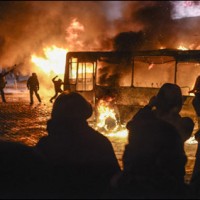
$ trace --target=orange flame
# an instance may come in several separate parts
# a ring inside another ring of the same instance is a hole
[[[188,48],[184,47],[186,46],[181,45],[176,49],[183,50],[188,50]]]
[[[45,58],[36,56],[35,53],[33,56],[32,54],[31,60],[37,67],[41,69],[46,73],[55,72],[53,73],[60,74],[64,74],[65,67],[66,57],[67,50],[62,48],[59,48],[53,45],[54,46],[48,47],[43,49],[45,56]]]
[[[109,131],[111,128],[112,130],[113,131],[117,130],[119,125],[118,125],[116,117],[116,113],[115,113],[114,109],[109,107],[109,103],[108,101],[100,100],[98,105],[97,108],[99,115],[98,121],[100,122],[97,123],[97,127],[101,127],[100,128],[104,127],[106,131]]]
[[[80,39],[83,34],[83,33],[85,29],[83,25],[78,21],[76,20],[78,19],[74,18],[71,23],[69,27],[66,30],[67,35],[66,38],[65,38],[68,44],[68,46],[70,49],[71,50],[78,50],[76,49],[80,50],[84,47],[83,43]]]

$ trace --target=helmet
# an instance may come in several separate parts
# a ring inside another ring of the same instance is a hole
[[[78,93],[74,92],[71,92],[65,91],[59,95],[56,99],[54,103],[52,111],[51,116],[53,120],[62,120],[62,121],[67,118],[68,119],[81,119],[85,120],[91,117],[93,110],[91,104],[85,100],[85,98]]]

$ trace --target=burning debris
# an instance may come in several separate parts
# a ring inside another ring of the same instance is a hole
[[[113,96],[105,96],[104,98],[100,99],[97,105],[97,117],[98,115],[97,123],[97,127],[101,129],[102,131],[107,132],[114,132],[118,130],[119,130],[120,126],[119,113],[115,104],[115,100]]]

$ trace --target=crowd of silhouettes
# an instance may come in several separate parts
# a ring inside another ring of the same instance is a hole
[[[47,135],[41,138],[34,147],[29,147],[18,143],[2,141],[0,143],[0,167],[1,171],[0,198],[20,198],[91,199],[162,199],[190,198],[191,199],[200,198],[200,164],[197,158],[196,167],[190,183],[185,182],[187,157],[184,148],[185,141],[191,137],[194,129],[194,121],[189,117],[182,117],[180,113],[182,108],[183,103],[181,90],[178,85],[170,83],[164,83],[156,95],[152,97],[147,105],[141,108],[126,125],[128,132],[128,142],[125,146],[122,159],[123,165],[121,169],[112,145],[108,138],[88,125],[88,119],[93,115],[93,109],[91,104],[79,93],[67,91],[62,92],[54,101],[50,118],[47,122]],[[195,135],[196,139],[199,140],[200,130]]]

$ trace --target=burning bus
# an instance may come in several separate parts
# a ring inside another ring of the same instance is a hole
[[[160,87],[166,82],[178,84],[181,87],[183,96],[183,108],[180,114],[189,116],[195,119],[196,115],[192,105],[193,94],[188,93],[193,87],[197,76],[200,75],[200,50],[186,50],[160,49],[158,50],[141,51],[131,52],[104,51],[82,52],[68,52],[66,58],[66,65],[64,79],[64,89],[78,92],[84,96],[93,106],[95,112],[91,118],[91,121],[95,122],[101,128],[107,131],[116,129],[123,124],[125,124],[138,110],[138,109],[147,104],[152,96],[156,95]]]

